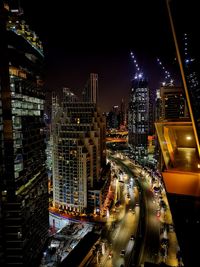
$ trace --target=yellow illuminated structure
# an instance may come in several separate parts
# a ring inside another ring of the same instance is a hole
[[[187,85],[182,62],[180,54],[175,31],[170,8],[169,1],[166,0],[167,8],[176,50],[177,58],[179,65],[182,78],[184,93],[187,104],[189,116],[184,116],[184,114],[180,114],[175,118],[166,117],[165,109],[169,109],[168,105],[162,105],[162,115],[164,114],[155,124],[158,138],[162,153],[163,160],[162,173],[167,191],[168,193],[199,197],[200,195],[200,149],[198,136],[191,101],[188,91]],[[182,105],[177,105],[177,101],[172,105],[171,110],[181,110]],[[181,93],[178,97],[176,90],[172,88],[170,94],[181,99]],[[160,103],[165,103],[164,95]],[[164,92],[165,88],[163,88]]]
[[[199,160],[197,148],[192,123],[191,121],[160,121],[155,123],[157,133],[159,142],[161,149],[165,167],[165,169],[162,173],[167,191],[167,192],[177,194],[189,195],[196,196],[200,196],[200,175]]]

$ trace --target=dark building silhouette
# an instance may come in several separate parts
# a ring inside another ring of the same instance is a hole
[[[90,78],[88,80],[82,93],[83,98],[83,102],[98,103],[98,74],[92,73],[90,73]]]
[[[177,119],[185,118],[189,116],[188,113],[187,105],[183,90],[183,89],[184,88],[171,85],[164,85],[166,86],[161,86],[160,91],[160,101],[161,99],[160,108],[160,119],[170,120]]]
[[[1,266],[37,266],[38,259],[48,236],[48,199],[47,176],[45,164],[45,151],[43,113],[44,108],[43,69],[43,54],[42,45],[38,37],[21,18],[22,10],[18,7],[6,4],[1,1],[0,6],[0,34],[1,38],[0,47],[0,154],[1,193],[0,198],[0,235],[2,247],[0,245],[0,258]]]
[[[107,129],[118,129],[120,126],[120,112],[119,107],[120,106],[116,105],[114,106],[113,106],[111,111],[106,114],[106,125]]]
[[[120,107],[120,111],[119,122],[121,128],[126,128],[127,124],[127,111],[126,104],[123,98],[122,98]]]

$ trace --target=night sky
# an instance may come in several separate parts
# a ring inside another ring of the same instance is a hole
[[[43,43],[45,52],[46,64],[45,70],[46,74],[46,91],[59,90],[63,87],[69,87],[79,95],[85,84],[90,72],[94,72],[99,74],[99,84],[100,106],[102,111],[109,111],[113,105],[120,104],[121,98],[128,99],[128,95],[130,88],[130,82],[135,70],[133,63],[130,56],[130,50],[135,54],[138,62],[149,82],[150,88],[154,89],[159,87],[163,74],[156,61],[157,56],[161,59],[168,70],[175,72],[175,51],[166,8],[164,0],[152,0],[114,1],[61,1],[21,0],[21,5],[24,10],[24,17],[26,21],[39,35]],[[199,17],[196,10],[196,16],[191,16],[191,12],[195,12],[196,0],[173,0],[175,19],[178,22],[177,29],[191,30],[191,25],[198,24]],[[186,9],[189,14],[187,17]]]

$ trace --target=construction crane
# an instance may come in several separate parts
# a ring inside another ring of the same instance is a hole
[[[141,69],[138,64],[135,56],[134,56],[133,52],[130,53],[132,60],[133,58],[133,62],[135,67],[136,72],[135,73],[134,79],[142,79],[143,78],[143,74],[141,70]]]
[[[191,57],[191,50],[189,49],[190,47],[190,39],[187,33],[184,33],[184,61],[186,66],[195,60],[195,59]]]
[[[168,85],[173,86],[173,84],[174,80],[171,78],[171,74],[170,73],[165,67],[162,63],[160,59],[158,58],[157,57],[157,62],[160,68],[161,68],[164,73],[164,81],[163,79],[162,84],[163,86]]]

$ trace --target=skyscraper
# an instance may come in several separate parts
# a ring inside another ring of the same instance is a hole
[[[185,118],[189,116],[188,112],[187,105],[183,90],[181,87],[179,87],[171,85],[164,85],[166,86],[161,86],[160,91],[160,101],[161,99],[160,108],[160,117],[159,119],[171,120],[180,118],[181,119]]]
[[[107,128],[110,129],[118,129],[120,125],[120,114],[119,107],[120,106],[117,105],[113,106],[111,111],[109,112],[108,113],[106,118],[107,124]]]
[[[120,116],[119,121],[120,121],[119,123],[121,128],[126,128],[127,124],[127,116],[126,103],[125,103],[123,98],[122,97],[120,108]]]
[[[53,105],[57,108],[53,112],[53,174],[54,192],[53,203],[56,208],[60,208],[66,210],[78,212],[84,212],[88,207],[88,189],[94,189],[100,177],[100,170],[103,162],[105,162],[105,146],[104,142],[105,136],[105,122],[98,112],[96,104],[92,102],[80,102],[68,88],[64,88],[62,100],[60,105]]]
[[[83,102],[88,102],[97,104],[98,102],[98,74],[92,73],[90,73],[90,77],[87,82],[84,89],[82,94],[83,100]]]
[[[13,8],[1,2],[0,11],[0,34],[1,38],[0,47],[0,104],[1,115],[0,126],[0,142],[1,150],[0,163],[1,181],[0,212],[2,213],[1,222],[1,229],[3,244],[3,266],[37,266],[37,261],[45,243],[48,235],[48,198],[47,177],[45,163],[45,153],[43,113],[44,107],[44,93],[42,76],[43,62],[44,57],[41,43],[38,37],[21,18],[22,10],[19,8]]]
[[[147,81],[142,74],[136,74],[132,82],[128,112],[128,123],[129,139],[129,143],[132,147],[134,151],[137,160],[143,159],[144,156],[147,156],[147,148],[149,129],[149,90]]]

